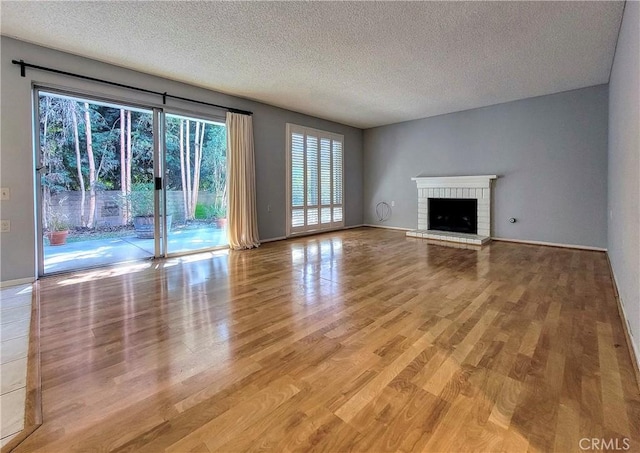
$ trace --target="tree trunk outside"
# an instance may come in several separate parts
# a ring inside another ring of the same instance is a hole
[[[86,194],[84,182],[84,178],[82,172],[82,167],[80,147],[79,139],[78,126],[77,111],[75,102],[73,102],[71,114],[72,116],[75,150],[77,166],[77,171],[80,189],[81,189],[80,218],[82,227],[86,227],[87,223],[85,217],[85,208]]]
[[[194,167],[192,183],[190,204],[191,208],[191,217],[195,219],[195,213],[197,201],[198,173],[198,163],[200,151],[199,148],[200,122],[196,120],[195,125],[196,123],[194,138],[194,154],[193,165]]]
[[[123,211],[121,214],[123,223],[127,224],[129,220],[128,217],[128,204],[126,188],[126,147],[125,124],[125,110],[120,108],[120,186],[123,205]]]
[[[87,227],[92,228],[94,227],[94,223],[96,211],[96,187],[95,189],[96,177],[95,164],[93,150],[90,115],[89,104],[84,102],[85,112],[86,136],[87,146],[87,153],[89,164],[89,191],[90,195],[89,206],[89,214],[87,223]]]
[[[191,179],[190,146],[190,121],[186,119],[186,138],[185,142],[186,146],[186,167],[187,187],[188,219],[192,219],[191,198]]]
[[[41,146],[41,155],[40,157],[42,166],[48,165],[48,153],[47,149],[48,127],[49,112],[51,108],[51,97],[45,97],[46,103],[44,123],[44,131]],[[48,218],[47,213],[50,212],[50,189],[46,184],[42,184],[41,186],[43,190],[42,199],[42,216],[43,226],[46,230],[48,227]],[[38,177],[42,178],[39,174]]]
[[[202,159],[203,149],[203,144],[206,124],[203,121],[199,137],[196,128],[196,135],[195,139],[197,143],[195,151],[196,151],[194,166],[194,178],[192,196],[192,204],[194,211],[194,215],[196,209],[199,191],[200,175]]]
[[[131,131],[131,111],[127,111],[127,117],[126,121],[127,125],[127,142],[126,165],[126,173],[125,177],[126,181],[126,193],[127,195],[131,193],[132,185],[131,181],[132,171],[132,154]],[[131,204],[129,199],[127,202],[127,218],[129,222],[132,218],[131,213]]]
[[[188,209],[187,201],[186,182],[185,165],[184,148],[184,134],[183,130],[184,126],[184,120],[180,119],[180,158],[181,172],[182,184],[183,206],[184,215],[185,221],[188,217]]]

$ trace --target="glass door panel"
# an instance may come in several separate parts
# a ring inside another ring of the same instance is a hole
[[[41,234],[39,242],[40,256],[39,275],[75,270],[155,256],[154,219],[154,124],[152,111],[111,103],[107,103],[38,90],[37,95],[37,106],[39,157],[38,199]]]
[[[165,187],[168,230],[167,253],[172,254],[204,250],[227,245],[226,230],[226,124],[190,117],[165,114]]]

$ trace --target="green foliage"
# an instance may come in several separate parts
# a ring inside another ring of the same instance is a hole
[[[208,214],[210,218],[217,219],[226,218],[226,208],[222,206],[214,205],[213,205],[208,208]]]
[[[42,165],[47,171],[43,173],[42,184],[53,194],[63,191],[80,191],[80,183],[77,172],[78,165],[84,177],[85,189],[89,189],[88,164],[86,153],[86,128],[84,122],[85,103],[68,98],[42,94],[39,99],[40,121],[40,140]],[[89,109],[96,172],[96,190],[120,190],[120,136],[121,132],[120,109],[108,106],[89,103]],[[151,113],[131,111],[132,125],[132,181],[143,182],[153,181],[153,119]],[[78,126],[79,144],[81,155],[80,163],[76,159],[73,120],[74,114]]]
[[[70,97],[41,93],[39,100],[39,132],[40,136],[43,196],[45,210],[53,196],[60,192],[90,190],[89,171],[85,117],[86,109],[84,101]],[[128,130],[121,121],[121,108],[89,102],[89,111],[95,168],[95,190],[122,190],[122,165],[121,134],[128,136]],[[153,159],[154,151],[153,116],[150,112],[125,110],[131,117],[131,193],[117,201],[120,205],[133,215],[147,215],[153,213]],[[225,215],[226,185],[226,127],[222,124],[200,121],[200,132],[204,130],[198,191],[213,192],[215,206],[196,206],[195,217],[209,219]],[[165,127],[166,161],[163,168],[167,190],[186,191],[187,170],[191,181],[196,181],[194,173],[196,153],[196,121],[167,114]],[[183,123],[183,162],[180,158],[180,127]],[[189,153],[190,167],[186,166],[186,149]],[[79,153],[79,160],[76,153],[76,125]],[[170,207],[181,214],[183,206]]]
[[[154,213],[154,187],[153,183],[133,183],[131,192],[123,198],[129,201],[131,208],[132,216],[152,216]]]
[[[224,218],[226,217],[226,208],[222,206],[216,205],[206,205],[202,203],[197,203],[195,211],[195,218],[199,220],[210,220]]]
[[[68,230],[72,226],[67,215],[63,213],[63,205],[67,198],[65,197],[60,199],[57,207],[49,206],[49,209],[47,211],[47,221],[48,229],[52,231],[64,231]]]
[[[206,220],[210,218],[208,211],[209,207],[201,203],[197,203],[195,210],[195,216],[194,214],[195,219],[202,220]]]
[[[50,230],[55,231],[66,231],[71,227],[71,223],[69,222],[68,217],[64,214],[56,213],[51,216],[49,223]]]
[[[226,128],[222,125],[207,123],[204,137],[200,184],[199,189],[213,192],[222,195],[226,184]],[[181,118],[168,115],[166,128],[167,170],[167,185],[169,190],[183,190],[182,183],[180,156],[180,124]],[[189,130],[190,160],[194,160],[195,140],[195,121],[191,121]],[[193,171],[190,175],[193,179]],[[184,135],[186,141],[186,131]]]

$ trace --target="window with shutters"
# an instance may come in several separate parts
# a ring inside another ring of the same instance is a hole
[[[336,228],[344,225],[343,186],[343,136],[327,132],[287,123],[288,209],[287,234]]]

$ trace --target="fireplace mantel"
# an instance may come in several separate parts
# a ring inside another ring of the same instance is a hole
[[[416,182],[418,193],[418,229],[407,232],[407,236],[481,245],[489,241],[491,236],[491,201],[492,181],[497,179],[497,175],[475,175],[473,176],[418,176],[411,179]],[[429,229],[428,220],[429,198],[477,199],[477,234],[460,233],[434,230]]]
[[[497,175],[480,175],[476,176],[441,176],[437,177],[423,176],[412,177],[411,179],[416,182],[418,189],[425,188],[439,188],[444,187],[453,188],[489,188],[492,180],[497,179]]]

